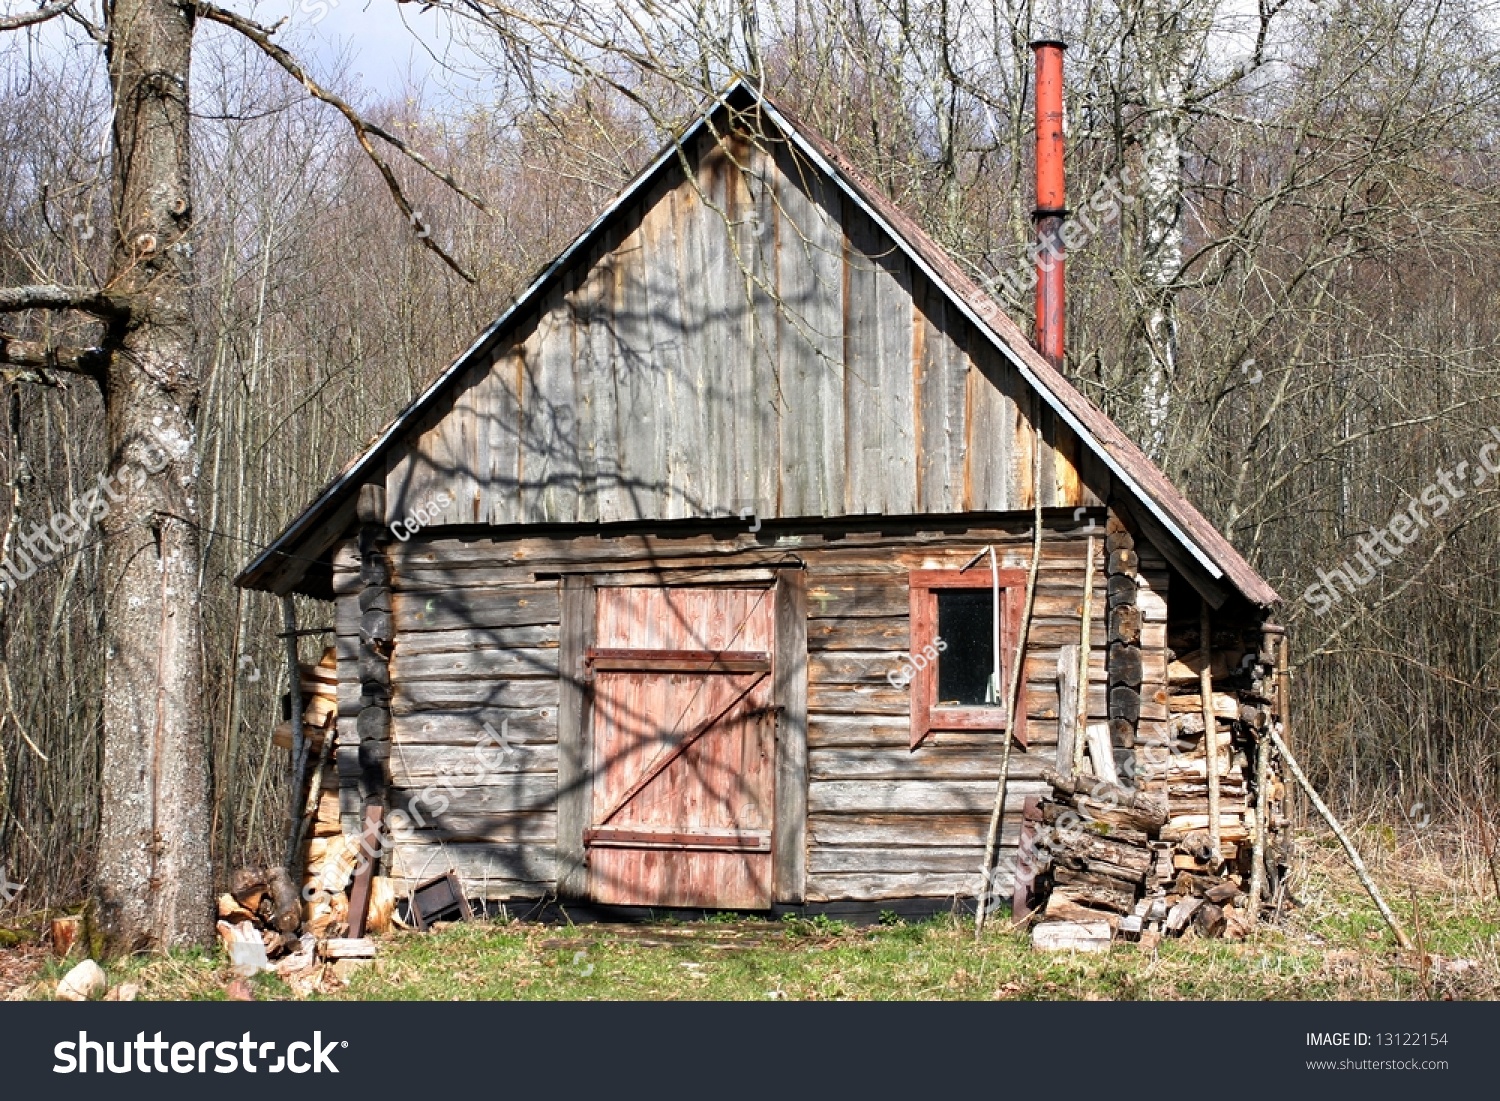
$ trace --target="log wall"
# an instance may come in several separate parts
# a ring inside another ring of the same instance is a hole
[[[706,583],[723,570],[805,566],[807,617],[807,761],[806,902],[973,895],[1003,746],[998,732],[937,730],[914,753],[909,747],[910,690],[888,681],[909,649],[909,571],[959,567],[988,542],[997,545],[1002,569],[1026,569],[1031,547],[1026,516],[1012,523],[931,521],[934,531],[884,522],[883,528],[649,536],[418,538],[391,546],[393,614],[391,808],[414,815],[408,823],[397,816],[389,871],[400,885],[455,868],[476,898],[536,898],[552,892],[557,876],[560,574],[583,575],[600,584],[640,581],[663,569],[678,583]],[[1059,653],[1079,640],[1088,527],[1095,523],[1094,592],[1105,593],[1104,509],[1075,520],[1071,509],[1048,520],[1025,668],[1024,706],[1028,749],[1014,752],[1000,866],[1013,864],[1022,799],[1048,790],[1041,774],[1056,761]],[[1152,547],[1138,545],[1142,665],[1140,730],[1166,729],[1166,565]],[[338,599],[341,747],[354,735],[361,694],[349,662],[357,650],[359,619],[356,584],[344,581]],[[1107,618],[1096,610],[1092,623],[1088,708],[1090,720],[1107,721]],[[336,565],[341,577],[357,576],[356,549],[346,546]]]

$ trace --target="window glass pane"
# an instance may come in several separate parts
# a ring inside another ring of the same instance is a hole
[[[992,613],[993,603],[991,590],[985,589],[936,590],[938,636],[945,644],[937,660],[937,706],[984,706],[996,703],[988,690],[994,666]]]

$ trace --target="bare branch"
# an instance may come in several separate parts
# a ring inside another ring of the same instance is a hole
[[[481,211],[489,213],[489,207],[478,196],[464,188],[451,174],[438,167],[400,138],[362,116],[345,100],[317,84],[293,55],[272,40],[277,27],[268,27],[209,3],[198,0],[194,8],[200,16],[235,30],[249,39],[290,75],[304,86],[311,96],[334,107],[347,119],[366,154],[379,170],[396,205],[411,224],[418,224],[416,214],[389,164],[379,153],[370,139],[376,138],[390,145],[414,164],[426,171]],[[428,234],[420,233],[417,240],[437,255],[456,273],[470,283],[476,282],[475,277],[464,268]]]
[[[83,15],[74,6],[64,11],[65,17],[82,28],[93,41],[102,46],[107,46],[109,41],[108,35],[104,28]]]
[[[13,16],[0,16],[0,31],[9,31],[39,24],[62,14],[72,7],[76,0],[55,0],[35,11]]]
[[[32,310],[75,310],[101,317],[114,317],[123,312],[122,306],[102,290],[88,287],[52,285],[32,285],[0,289],[0,313],[17,312]]]
[[[9,379],[53,387],[63,385],[55,373],[78,375],[102,384],[107,353],[99,348],[76,348],[64,346],[50,346],[40,342],[25,340],[0,332],[0,374]]]

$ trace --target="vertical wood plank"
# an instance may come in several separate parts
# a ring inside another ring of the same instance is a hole
[[[964,324],[964,345],[972,356],[966,382],[966,400],[968,408],[965,484],[966,511],[1007,511],[1030,507],[1030,498],[1023,495],[1024,485],[1015,471],[1019,464],[1030,459],[1029,448],[1023,455],[1017,452],[1017,427],[1022,418],[1013,395],[1019,380],[993,349],[979,340],[969,324]]]
[[[838,515],[844,508],[843,325],[842,298],[843,235],[837,221],[838,197],[812,165],[797,161],[785,147],[778,147],[777,307],[781,417],[781,516]]]
[[[448,450],[455,457],[466,454],[473,457],[464,466],[470,474],[454,486],[457,498],[455,513],[471,522],[512,523],[520,519],[521,446],[519,428],[524,397],[524,358],[521,350],[532,326],[520,325],[515,344],[498,351],[482,380],[474,383],[459,401],[443,425],[461,425],[470,431],[471,439],[450,439]]]
[[[800,570],[781,570],[775,588],[774,669],[773,700],[781,709],[778,717],[775,759],[775,806],[772,843],[773,855],[773,897],[777,902],[800,903],[805,894],[808,778],[807,763],[807,604],[805,573]]]
[[[741,254],[748,261],[747,292],[753,309],[746,332],[751,343],[746,358],[750,384],[748,422],[754,425],[757,461],[753,471],[751,497],[760,516],[780,515],[781,456],[780,429],[785,407],[779,389],[779,327],[776,301],[778,231],[775,158],[772,151],[759,142],[752,144],[746,156],[751,170],[747,181],[749,214],[740,232]]]
[[[911,371],[912,316],[910,278],[893,242],[847,198],[842,206],[846,234],[843,296],[844,328],[845,511],[851,514],[910,514],[916,510],[916,443],[914,425],[914,382]]]
[[[1058,703],[1058,732],[1056,766],[1058,773],[1070,778],[1073,774],[1075,740],[1081,735],[1078,728],[1079,656],[1080,648],[1079,644],[1067,643],[1060,648],[1057,666]]]
[[[683,293],[700,298],[701,330],[698,347],[706,454],[702,458],[703,495],[710,515],[731,514],[754,501],[753,482],[758,459],[753,417],[754,377],[746,360],[749,301],[733,246],[743,208],[743,180],[729,136],[704,133],[696,177],[702,198],[692,239],[696,247],[693,274],[684,278]]]
[[[917,275],[915,284],[913,346],[912,357],[918,397],[917,423],[918,487],[917,512],[956,512],[964,509],[964,468],[967,425],[965,392],[968,369],[967,359],[947,328],[960,315],[948,309],[945,298],[927,278]]]
[[[598,521],[598,419],[599,411],[597,391],[608,383],[607,360],[601,365],[595,349],[596,316],[602,305],[597,267],[605,260],[604,246],[596,244],[590,254],[592,265],[576,274],[576,286],[566,297],[571,340],[568,365],[571,369],[574,395],[574,445],[579,474],[575,506],[575,520],[586,523]]]
[[[658,285],[654,296],[649,287],[659,260],[662,215],[655,210],[662,197],[659,190],[646,200],[641,222],[627,237],[616,252],[618,299],[615,314],[615,366],[617,405],[618,448],[623,475],[618,497],[621,520],[665,517],[664,488],[667,483],[667,429],[664,406],[670,373],[663,366],[666,349],[657,345],[658,336],[665,343],[671,339],[654,320],[652,310],[663,289]],[[669,282],[665,289],[676,292]]]
[[[527,343],[525,393],[526,397],[522,420],[523,516],[527,522],[564,523],[576,520],[581,471],[574,381],[573,328],[566,298],[573,276],[569,275],[544,299],[536,332]]]
[[[562,580],[559,646],[560,696],[558,711],[558,894],[563,899],[582,899],[587,896],[588,882],[584,841],[593,799],[591,702],[585,675],[585,660],[593,629],[596,590],[590,578],[570,574]]]
[[[596,422],[599,520],[605,523],[618,522],[631,516],[629,499],[624,489],[625,471],[620,408],[624,361],[621,351],[621,315],[625,302],[624,282],[626,267],[619,254],[622,241],[615,231],[607,237],[605,252],[594,274],[598,289],[595,309],[590,320],[590,353],[598,378],[594,392],[597,403]]]
[[[700,175],[696,172],[667,198],[672,212],[670,242],[673,286],[672,321],[677,331],[676,354],[665,361],[671,377],[668,394],[670,434],[669,471],[671,496],[670,515],[677,517],[722,514],[727,510],[715,477],[730,439],[712,433],[710,426],[722,412],[722,395],[715,386],[708,366],[707,329],[712,314],[706,282],[722,273],[707,270],[706,247],[713,212],[706,208]],[[685,154],[695,162],[701,150],[691,149]]]

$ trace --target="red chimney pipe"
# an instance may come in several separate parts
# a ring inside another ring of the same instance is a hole
[[[1066,215],[1063,122],[1064,43],[1056,40],[1041,40],[1030,43],[1035,55],[1036,72],[1035,89],[1037,143],[1036,156],[1036,207],[1033,214],[1038,243],[1034,341],[1039,351],[1060,371],[1063,365],[1065,345],[1065,303],[1062,225]]]

